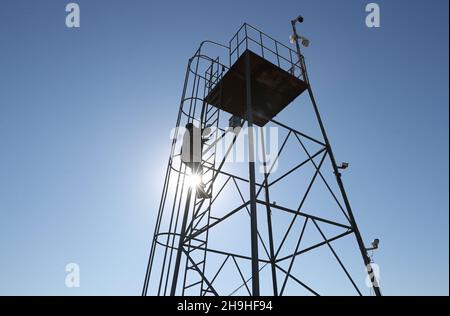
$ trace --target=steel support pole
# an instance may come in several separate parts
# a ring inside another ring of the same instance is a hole
[[[171,290],[171,296],[175,296],[176,294],[176,290],[179,272],[182,253],[183,253],[183,246],[185,238],[186,230],[190,206],[191,197],[192,193],[192,187],[189,187],[187,195],[184,213],[183,217],[181,231],[180,229],[179,244],[177,250],[177,254],[173,275]]]
[[[246,52],[246,104],[248,128],[248,144],[249,156],[250,200],[250,209],[251,231],[251,240],[252,274],[252,296],[260,296],[259,277],[259,268],[258,245],[257,213],[256,201],[255,174],[255,163],[253,123],[252,100],[250,55]]]
[[[309,80],[304,59],[300,49],[300,45],[298,41],[298,35],[296,27],[296,21],[291,21],[298,56],[304,79],[307,84],[308,91],[314,110],[317,119],[326,145],[327,151],[331,161],[333,170],[345,205],[349,216],[350,222],[357,240],[358,245],[369,277],[373,286],[374,291],[377,296],[381,296],[381,291],[377,280],[372,269],[370,259],[368,255],[361,235],[357,225],[348,199],[334,155],[322,120],[317,106]]]
[[[265,203],[266,207],[267,218],[268,234],[269,240],[270,258],[271,264],[272,280],[273,290],[274,296],[278,296],[278,290],[276,270],[276,260],[274,248],[273,234],[272,223],[272,211],[270,207],[270,198],[268,178],[267,168],[266,163],[265,140],[264,136],[264,132],[261,128],[260,136],[261,134],[261,151],[263,159],[264,177]]]

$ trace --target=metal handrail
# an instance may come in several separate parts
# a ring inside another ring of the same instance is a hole
[[[229,42],[229,48],[230,54],[229,58],[231,67],[231,65],[235,55],[237,60],[244,51],[244,50],[249,48],[249,43],[253,43],[260,47],[260,51],[254,51],[265,59],[271,61],[266,57],[267,53],[273,54],[273,55],[276,60],[275,64],[279,67],[289,72],[296,77],[306,80],[300,61],[294,61],[293,56],[298,56],[295,50],[282,43],[271,36],[261,31],[248,23],[244,23],[233,36]],[[282,61],[288,63],[289,68],[285,69],[281,66]],[[257,33],[256,38],[250,34],[249,29]],[[268,41],[272,43],[274,48],[271,48],[266,44]],[[300,73],[299,75],[295,75],[295,69],[299,69]],[[281,48],[286,50],[285,54],[280,53]],[[245,49],[242,48],[245,44]]]

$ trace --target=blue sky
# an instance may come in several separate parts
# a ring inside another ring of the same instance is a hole
[[[365,1],[167,1],[81,0],[81,29],[68,29],[65,25],[65,6],[69,1],[58,0],[32,1],[5,0],[1,2],[0,19],[0,253],[0,294],[113,295],[140,295],[170,143],[168,137],[176,118],[187,60],[205,38],[227,43],[242,22],[249,22],[282,41],[288,42],[291,20],[299,11],[305,18],[302,31],[313,42],[305,52],[314,91],[338,160],[350,160],[351,166],[344,179],[361,230],[367,241],[379,236],[382,245],[375,257],[381,268],[383,292],[388,295],[448,295],[449,264],[448,245],[449,202],[448,111],[448,1],[378,1],[381,8],[381,29],[368,29],[365,25]],[[81,288],[66,289],[64,266],[71,261],[81,266]]]

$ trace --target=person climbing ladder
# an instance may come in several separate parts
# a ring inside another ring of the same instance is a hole
[[[205,184],[203,183],[202,174],[203,176],[202,155],[203,145],[209,138],[204,138],[203,134],[208,134],[208,128],[203,130],[197,127],[192,123],[189,123],[185,125],[186,130],[183,136],[183,139],[181,151],[181,160],[187,167],[191,169],[191,176],[198,177],[198,181],[199,183],[196,187],[197,198],[202,199],[206,199],[211,198],[211,194],[206,192]]]

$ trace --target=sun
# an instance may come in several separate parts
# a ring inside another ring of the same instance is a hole
[[[190,174],[192,175],[187,175],[186,182],[187,185],[192,188],[195,189],[201,184],[201,179],[200,175],[194,174]]]

